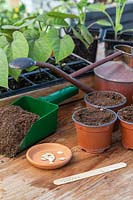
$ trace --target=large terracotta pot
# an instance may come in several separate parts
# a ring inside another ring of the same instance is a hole
[[[123,146],[127,149],[133,149],[133,119],[131,122],[131,120],[129,121],[126,119],[125,118],[122,114],[124,111],[126,115],[127,113],[127,116],[133,116],[133,106],[128,106],[124,108],[123,108],[118,111],[118,117],[120,121],[122,136],[122,142]],[[129,108],[131,108],[132,112],[131,110],[130,115],[129,112],[126,110]]]
[[[98,126],[90,125],[90,126],[83,123],[82,123],[76,119],[76,116],[79,111],[85,111],[90,109],[92,108],[83,108],[79,110],[74,112],[72,116],[76,129],[78,142],[79,146],[84,150],[91,153],[100,153],[109,148],[110,148],[112,139],[112,133],[115,121],[117,120],[117,116],[115,112],[111,110],[107,109],[105,110],[108,112],[114,115],[114,119],[108,123],[106,123],[102,125],[96,125]],[[97,111],[97,109],[99,110],[101,109],[95,108]]]

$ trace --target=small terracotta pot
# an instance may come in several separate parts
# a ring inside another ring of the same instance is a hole
[[[110,148],[112,140],[112,132],[114,125],[114,124],[117,119],[117,114],[113,111],[108,109],[104,109],[107,111],[113,114],[114,115],[114,119],[111,122],[96,126],[92,125],[89,126],[89,125],[84,124],[79,121],[76,120],[75,117],[80,110],[88,110],[92,108],[84,108],[79,110],[78,110],[73,113],[72,118],[74,122],[76,128],[78,143],[81,148],[86,151],[92,153],[100,153],[109,148]],[[96,109],[98,109],[97,107]]]
[[[125,106],[123,105],[125,105],[127,101],[126,97],[122,94],[114,91],[96,91],[89,93],[90,94],[86,94],[84,97],[84,100],[86,104],[87,107],[92,107],[101,108],[101,107],[106,109],[110,109],[116,112],[123,107]],[[89,101],[89,96],[97,94],[97,93],[101,93],[102,95],[102,93],[106,95],[107,94],[112,94],[112,93],[121,97],[122,101],[118,104],[103,106],[104,105],[100,105],[102,106],[94,104],[90,102]]]
[[[88,94],[87,93],[84,97],[84,100],[86,104],[86,107],[92,107],[101,108],[101,107],[105,109],[110,109],[116,112],[118,112],[119,109],[123,108],[127,101],[126,97],[122,94],[114,91],[95,91],[93,92],[92,92]],[[122,100],[121,101],[119,104],[109,105],[105,106],[101,105],[102,106],[94,104],[90,102],[89,101],[89,96],[94,95],[98,94],[97,93],[105,94],[105,95],[110,93],[110,94],[114,93],[113,94],[120,96]],[[118,119],[115,123],[113,131],[114,131],[118,130],[119,126],[119,121]]]
[[[121,130],[122,134],[122,142],[123,146],[127,149],[133,149],[133,121],[128,121],[124,119],[120,113],[130,107],[132,108],[132,115],[133,113],[133,106],[127,106],[127,107],[120,109],[117,114],[118,114],[118,118],[120,121]],[[129,115],[128,111],[127,114],[128,115]]]

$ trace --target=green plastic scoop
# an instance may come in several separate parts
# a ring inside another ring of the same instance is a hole
[[[54,132],[56,132],[55,131],[57,127],[57,118],[58,108],[59,108],[57,104],[74,95],[78,93],[78,89],[75,86],[71,85],[72,86],[68,86],[63,89],[60,90],[45,97],[39,97],[38,99],[28,96],[24,96],[19,98],[19,99],[12,103],[12,105],[17,105],[21,107],[23,109],[36,114],[40,116],[40,117],[32,126],[24,138],[21,142],[19,146],[19,151],[21,151],[25,149],[34,144],[40,140],[48,136]]]

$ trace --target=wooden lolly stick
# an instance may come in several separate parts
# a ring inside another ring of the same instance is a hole
[[[86,178],[101,174],[112,171],[123,168],[127,166],[127,164],[123,162],[119,162],[121,163],[118,163],[104,167],[97,169],[89,171],[82,173],[77,174],[70,176],[54,180],[53,184],[54,183],[56,185],[60,185],[72,182]]]

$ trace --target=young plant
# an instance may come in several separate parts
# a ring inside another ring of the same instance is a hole
[[[124,11],[124,7],[125,7],[127,1],[125,0],[115,0],[116,5],[115,8],[115,18],[114,23],[111,17],[107,11],[106,10],[106,5],[97,3],[98,4],[93,4],[88,6],[88,10],[90,11],[97,12],[101,12],[106,16],[108,20],[99,20],[96,22],[100,25],[107,26],[111,26],[114,32],[114,39],[117,39],[118,35],[118,33],[120,34],[126,31],[133,31],[133,29],[127,30],[123,30],[123,27],[121,23],[121,19]]]
[[[74,47],[74,43],[71,37],[66,34],[62,37],[60,35],[60,28],[69,26],[65,20],[69,15],[61,13],[57,15],[54,13],[50,12],[48,13],[43,13],[43,15],[32,15],[26,18],[22,19],[15,23],[11,25],[2,25],[0,35],[0,58],[1,62],[0,63],[2,67],[0,69],[0,86],[8,88],[8,75],[11,75],[17,81],[21,71],[13,69],[8,69],[8,65],[7,63],[14,59],[21,57],[30,57],[38,61],[44,61],[44,62],[48,60],[53,52],[57,63],[61,60],[70,55],[73,51]],[[74,15],[71,15],[71,19],[75,17]],[[31,70],[35,69],[34,66]]]
[[[74,43],[70,35],[66,33],[63,35],[61,35],[61,31],[65,29],[63,28],[68,28],[69,26],[67,19],[72,19],[77,18],[77,16],[72,14],[57,12],[49,11],[51,12],[45,12],[37,17],[37,19],[36,19],[39,23],[40,28],[42,32],[46,35],[46,39],[45,44],[47,44],[50,48],[52,52],[55,57],[57,63],[63,59],[68,56],[73,52],[74,48]]]
[[[12,38],[9,39],[7,35],[7,34],[0,36],[0,72],[0,86],[8,88],[8,75],[10,75],[17,80],[21,72],[18,70],[8,69],[8,62],[9,62],[13,59],[15,59],[21,57],[27,57],[29,52],[29,48],[28,43],[26,39],[23,34],[19,31],[14,31],[12,35]]]
[[[64,31],[68,32],[68,33],[72,31],[74,36],[82,42],[85,46],[87,48],[91,45],[94,40],[94,39],[91,33],[89,32],[88,27],[85,26],[85,22],[86,16],[87,6],[88,8],[89,4],[87,0],[83,0],[77,1],[67,0],[62,2],[64,3],[54,8],[53,7],[53,11],[61,11],[63,10],[64,12],[73,13],[73,12],[76,13],[76,17],[70,20],[69,28]],[[91,28],[91,25],[90,26]]]

